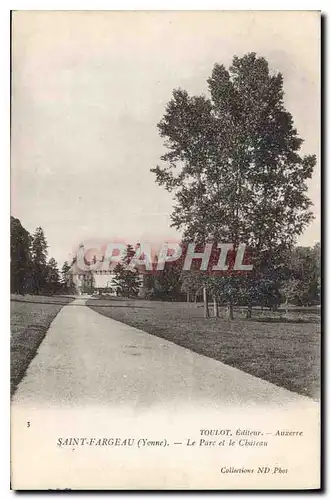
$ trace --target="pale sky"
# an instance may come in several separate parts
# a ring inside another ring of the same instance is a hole
[[[201,94],[207,91],[206,81],[216,62],[229,65],[234,55],[240,56],[252,51],[268,60],[271,70],[283,72],[284,77],[285,105],[292,114],[300,136],[305,140],[303,153],[320,155],[320,59],[319,14],[314,12],[112,12],[108,11],[90,12],[30,12],[13,13],[12,68],[12,139],[11,155],[12,195],[12,215],[19,218],[26,229],[32,233],[37,226],[43,226],[49,245],[49,253],[62,265],[80,241],[96,238],[109,240],[122,239],[132,242],[147,240],[162,241],[181,236],[169,227],[173,196],[157,185],[150,169],[158,163],[163,150],[156,126],[162,115],[174,88],[182,87],[190,93]],[[309,185],[309,195],[314,203],[315,220],[299,239],[301,245],[312,245],[320,239],[320,177],[319,164]]]

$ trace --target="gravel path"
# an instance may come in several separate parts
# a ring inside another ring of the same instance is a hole
[[[304,405],[313,405],[311,400],[252,376],[220,362],[195,353],[165,340],[101,315],[85,306],[86,299],[78,298],[73,302],[62,309],[51,325],[35,357],[29,367],[13,398],[13,403],[43,404],[59,406],[114,405],[121,405],[133,408],[142,409],[157,405],[175,410],[188,404],[198,405],[201,409],[205,407],[221,407],[228,405],[252,406],[273,403],[277,406],[300,402]]]

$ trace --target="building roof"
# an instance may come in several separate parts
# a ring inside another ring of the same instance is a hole
[[[86,275],[90,274],[90,271],[81,269],[78,265],[76,261],[74,261],[71,266],[69,272],[69,274],[74,275]]]
[[[102,265],[100,269],[90,270],[85,270],[81,269],[77,263],[77,261],[74,261],[71,266],[69,272],[69,274],[74,275],[89,275],[92,271],[93,275],[96,271],[103,271],[107,270]],[[137,266],[137,271],[138,269],[139,274],[143,274],[146,267],[142,266]],[[113,274],[113,270],[109,269],[107,274]]]

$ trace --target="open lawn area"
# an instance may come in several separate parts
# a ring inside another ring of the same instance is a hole
[[[23,296],[19,295],[11,295],[11,394],[13,394],[17,386],[23,377],[26,370],[29,364],[34,357],[52,321],[65,304],[66,305],[74,299],[70,297],[60,296],[47,297],[27,295]]]
[[[89,299],[87,305],[99,313],[175,343],[196,352],[223,362],[246,372],[303,395],[319,400],[320,384],[320,324],[319,309],[313,308],[291,309],[287,316],[283,310],[275,313],[254,310],[252,319],[248,320],[244,319],[244,310],[235,308],[235,319],[231,321],[220,318],[203,319],[203,304],[172,303],[141,300],[132,300],[113,298]]]

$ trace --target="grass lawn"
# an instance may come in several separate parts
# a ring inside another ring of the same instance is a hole
[[[23,296],[17,295],[11,295],[11,395],[13,394],[17,386],[22,379],[28,366],[35,355],[52,321],[65,304],[66,305],[74,299],[70,297],[60,296],[48,297],[27,295]]]
[[[86,304],[99,313],[180,345],[196,352],[220,361],[295,392],[314,398],[319,400],[320,384],[320,323],[319,310],[315,308],[292,309],[286,317],[283,311],[273,313],[254,310],[252,319],[246,320],[240,308],[235,309],[235,318],[232,322],[225,319],[203,319],[203,308],[201,304],[171,303],[140,300],[106,299],[90,299]]]

